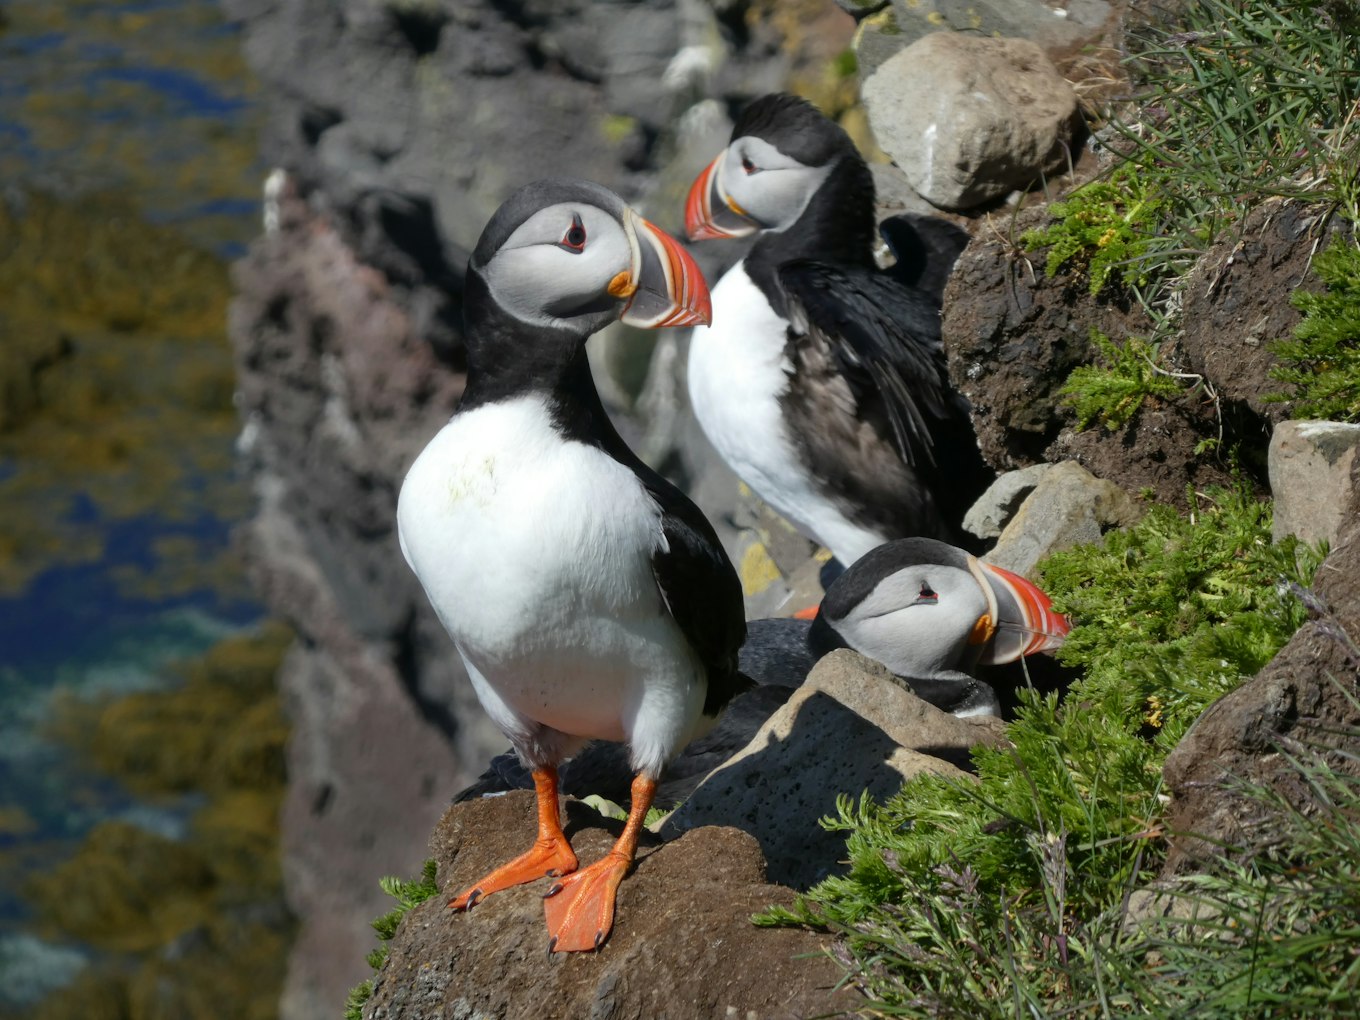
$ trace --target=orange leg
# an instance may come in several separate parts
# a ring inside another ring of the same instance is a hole
[[[555,883],[545,897],[545,915],[550,936],[549,952],[583,951],[596,949],[605,941],[612,927],[617,889],[633,862],[641,829],[656,792],[656,781],[639,774],[634,780],[631,789],[632,803],[624,830],[614,846],[600,861]]]
[[[538,813],[538,835],[532,847],[525,853],[490,873],[447,904],[457,910],[469,909],[483,898],[495,892],[544,877],[565,875],[576,870],[577,860],[561,827],[558,797],[558,775],[555,767],[547,766],[533,771]]]

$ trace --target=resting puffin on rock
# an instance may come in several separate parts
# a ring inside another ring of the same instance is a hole
[[[876,232],[873,176],[846,133],[803,99],[775,93],[753,101],[736,121],[730,144],[693,183],[686,205],[686,228],[692,240],[760,234],[746,258],[724,275],[712,292],[716,326],[693,330],[688,366],[690,400],[704,432],[730,466],[763,500],[847,566],[872,548],[896,537],[926,536],[967,546],[976,542],[960,528],[963,515],[994,477],[980,455],[966,401],[949,383],[940,336],[939,296],[923,279],[943,280],[948,266],[915,266],[916,287],[903,283],[901,274],[877,269],[873,254]]]
[[[538,836],[530,850],[462,891],[449,905],[464,910],[488,894],[549,875],[556,878],[544,901],[552,951],[590,950],[601,944],[611,930],[616,889],[630,867],[659,773],[670,757],[712,725],[725,704],[750,683],[738,672],[737,653],[745,632],[741,585],[710,524],[690,501],[633,455],[610,424],[592,380],[584,347],[589,336],[617,318],[645,328],[709,322],[709,293],[695,264],[674,240],[641,218],[608,189],[585,181],[552,178],[519,189],[491,218],[470,260],[464,292],[468,382],[458,411],[415,460],[402,486],[397,513],[402,550],[459,651],[479,700],[532,773],[538,801]],[[627,743],[635,774],[625,830],[606,858],[581,870],[561,827],[557,764],[596,738]]]
[[[832,583],[810,628],[809,644],[818,656],[838,647],[848,647],[880,662],[907,682],[919,697],[958,716],[998,714],[997,698],[991,688],[974,675],[978,665],[1002,664],[1061,645],[1070,628],[1066,618],[1052,610],[1049,598],[1022,576],[983,561],[962,549],[932,539],[910,538],[884,544],[867,553]]]
[[[902,539],[882,545],[861,558],[832,584],[813,622],[787,618],[750,620],[739,667],[756,685],[738,696],[715,729],[681,753],[663,775],[657,803],[669,808],[686,799],[707,775],[749,744],[764,723],[805,679],[821,655],[846,646],[886,666],[921,698],[940,709],[961,716],[997,714],[999,704],[992,688],[975,674],[979,666],[1001,665],[1060,646],[1069,630],[1068,620],[1052,610],[1048,596],[1021,576],[978,559],[962,549],[931,539]],[[625,755],[616,744],[593,743],[563,769],[563,789],[581,798],[594,793],[612,801],[627,796],[629,772]],[[483,776],[455,797],[459,801],[533,786],[530,774],[514,754],[496,756]]]

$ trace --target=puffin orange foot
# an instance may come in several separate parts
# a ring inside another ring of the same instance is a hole
[[[492,872],[461,893],[447,905],[457,910],[469,909],[483,898],[501,890],[549,876],[565,875],[576,870],[577,860],[569,844],[564,838],[560,840],[539,840],[525,853]]]
[[[632,858],[612,851],[598,862],[555,883],[544,898],[545,916],[550,939],[549,952],[570,952],[594,950],[604,943],[612,928],[617,889],[630,867]]]

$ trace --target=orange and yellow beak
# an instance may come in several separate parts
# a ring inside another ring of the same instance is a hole
[[[1069,620],[1053,610],[1048,596],[1024,577],[1003,568],[970,557],[970,566],[982,585],[990,606],[990,617],[979,620],[976,642],[987,645],[979,661],[986,664],[1006,663],[1037,652],[1053,649],[1061,645],[1070,630]]]
[[[748,235],[758,230],[758,225],[722,191],[720,180],[720,168],[726,154],[725,149],[701,173],[692,185],[686,201],[685,220],[687,236],[693,241],[723,238],[735,238]]]
[[[677,240],[629,209],[627,218],[634,249],[633,264],[630,271],[621,272],[610,284],[610,294],[627,299],[621,319],[628,324],[644,328],[708,325],[712,319],[711,301],[707,285],[698,266]]]

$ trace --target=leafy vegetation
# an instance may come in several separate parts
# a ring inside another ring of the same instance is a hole
[[[1143,261],[1153,238],[1157,236],[1166,198],[1148,180],[1125,165],[1115,170],[1109,177],[1090,183],[1074,192],[1066,201],[1053,203],[1049,210],[1056,219],[1044,228],[1027,231],[1020,240],[1028,249],[1051,246],[1045,266],[1049,275],[1055,275],[1066,263],[1076,261],[1084,266],[1092,297],[1098,294],[1118,269],[1117,279],[1127,286],[1146,285],[1149,277]]]
[[[1080,366],[1073,371],[1060,391],[1066,401],[1076,411],[1078,430],[1086,429],[1097,418],[1108,430],[1116,431],[1130,421],[1147,396],[1175,397],[1181,390],[1181,385],[1169,374],[1158,369],[1154,359],[1156,350],[1145,341],[1129,336],[1121,346],[1097,330],[1091,330],[1091,341],[1098,349],[1104,364]]]
[[[1291,302],[1306,315],[1292,339],[1278,342],[1270,348],[1282,362],[1271,372],[1272,378],[1291,385],[1292,393],[1273,395],[1267,399],[1294,401],[1293,415],[1300,418],[1317,418],[1351,422],[1360,421],[1360,251],[1352,242],[1336,239],[1313,259],[1313,268],[1328,288],[1322,293],[1297,291]]]
[[[1183,518],[1167,506],[1152,506],[1138,526],[1109,535],[1104,544],[1065,551],[1047,561],[1042,578],[1057,607],[1077,622],[1059,657],[1086,672],[1063,699],[1026,691],[1008,733],[1012,746],[975,751],[978,782],[923,776],[885,803],[843,798],[827,827],[846,832],[851,871],[817,885],[795,908],[762,915],[762,923],[804,923],[824,927],[843,936],[847,964],[884,1015],[922,1016],[1111,1015],[1131,1005],[1144,962],[1126,951],[1131,939],[1121,915],[1126,896],[1156,872],[1165,854],[1159,826],[1160,764],[1188,725],[1207,705],[1261,667],[1304,620],[1306,609],[1281,581],[1306,586],[1323,553],[1293,542],[1270,543],[1270,508],[1242,489],[1191,495],[1192,512]]]
[[[1179,8],[1174,23],[1149,26],[1130,41],[1131,67],[1139,92],[1125,110],[1112,111],[1108,133],[1121,140],[1113,170],[1051,207],[1057,222],[1022,237],[1029,248],[1052,245],[1047,265],[1050,275],[1069,262],[1085,264],[1094,295],[1114,276],[1153,309],[1164,307],[1178,280],[1207,246],[1255,205],[1274,195],[1321,204],[1353,221],[1360,219],[1360,120],[1354,112],[1360,102],[1360,8],[1333,0],[1305,0],[1285,6],[1261,0],[1198,0]]]
[[[405,881],[394,877],[383,877],[379,883],[384,892],[396,900],[397,906],[371,923],[380,941],[379,946],[368,955],[367,962],[376,972],[387,959],[389,943],[394,936],[402,920],[411,909],[436,895],[439,891],[436,875],[437,865],[436,860],[430,859],[424,863],[420,877]],[[344,1020],[361,1020],[363,1007],[372,995],[373,982],[370,977],[351,990],[346,1002]]]

